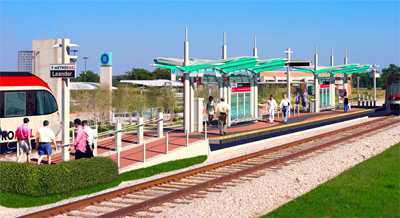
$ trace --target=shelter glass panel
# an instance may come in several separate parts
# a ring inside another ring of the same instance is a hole
[[[231,96],[231,120],[236,120],[238,115],[238,108],[237,106],[238,102],[237,93],[232,93]]]
[[[238,120],[243,119],[245,114],[245,104],[244,93],[238,93]]]
[[[251,96],[249,92],[247,93],[245,93],[245,114],[244,112],[245,116],[243,117],[247,118],[250,118],[251,116]]]

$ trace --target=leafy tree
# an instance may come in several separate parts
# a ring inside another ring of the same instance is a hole
[[[151,74],[150,71],[147,70],[142,68],[134,68],[130,71],[125,72],[125,75],[127,80],[151,80],[153,79]]]
[[[85,75],[85,71],[81,71],[80,76],[76,78],[76,82],[93,82],[97,83],[100,82],[100,77],[99,75],[94,73],[93,71],[89,70],[87,70]]]
[[[171,71],[167,69],[161,68],[157,68],[151,73],[154,79],[165,79],[169,80],[171,77]]]

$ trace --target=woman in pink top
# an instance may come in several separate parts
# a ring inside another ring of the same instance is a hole
[[[75,149],[75,160],[77,160],[86,157],[85,155],[86,149],[86,134],[84,130],[81,125],[81,120],[79,119],[75,119],[74,122],[75,127],[77,128],[75,140],[72,146],[72,149]]]
[[[23,153],[27,153],[27,162],[30,162],[31,145],[30,134],[30,130],[28,127],[29,120],[28,118],[24,118],[23,120],[24,124],[18,127],[17,130],[17,140],[19,144],[19,154],[17,162],[20,162],[21,158],[22,160]]]

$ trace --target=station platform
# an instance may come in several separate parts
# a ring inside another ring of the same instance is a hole
[[[207,126],[207,136],[211,152],[222,149],[242,144],[269,138],[304,130],[331,124],[374,114],[378,109],[353,108],[348,113],[344,113],[342,110],[328,111],[317,113],[302,113],[298,116],[291,116],[285,125],[282,117],[275,118],[274,122],[270,123],[267,116],[264,115],[263,120],[256,123],[240,123],[232,126],[227,129],[227,135],[220,137],[217,125],[217,120],[214,120],[211,127]],[[136,133],[128,133],[122,135],[122,150],[120,154],[120,169],[126,169],[132,166],[139,166],[143,161],[143,145],[136,144]],[[153,159],[166,154],[166,149],[165,138],[157,138],[157,134],[156,129],[152,130],[146,130],[144,133],[144,138],[146,142],[146,159]],[[172,128],[164,128],[164,132],[169,132],[168,148],[169,152],[181,149],[186,149],[186,136],[181,127],[176,127]],[[115,144],[114,137],[109,138],[98,141],[98,156],[108,157],[117,162],[117,154],[114,150]],[[189,144],[202,140],[206,137],[204,132],[189,133]],[[56,153],[53,149],[52,164],[62,161],[60,149]],[[73,150],[70,154],[70,160],[74,160],[75,154]],[[44,157],[41,164],[47,164],[47,157]],[[32,158],[30,163],[37,163],[37,158]]]

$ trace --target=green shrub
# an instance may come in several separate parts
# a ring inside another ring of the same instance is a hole
[[[367,88],[368,90],[372,90],[372,86],[368,86]]]
[[[4,161],[0,162],[0,190],[3,192],[11,192],[33,196],[41,196],[55,194],[80,189],[114,181],[118,176],[118,166],[114,161],[108,158],[100,157],[88,158],[83,159],[58,163],[54,165],[42,165],[40,166],[29,163],[6,162]]]

